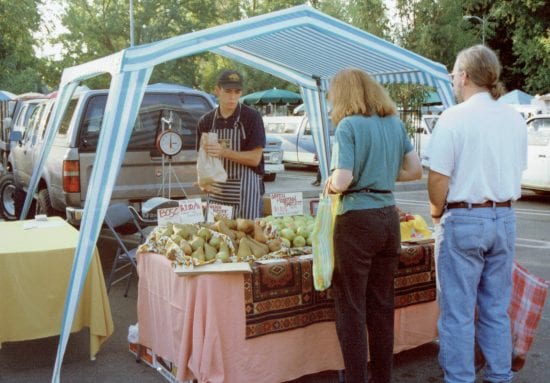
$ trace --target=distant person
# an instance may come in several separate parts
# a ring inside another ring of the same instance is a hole
[[[430,142],[428,188],[432,216],[435,227],[438,298],[441,314],[438,322],[439,338],[439,359],[446,383],[474,382],[476,378],[474,363],[474,342],[478,343],[487,363],[484,373],[484,382],[511,382],[512,339],[508,311],[512,288],[512,264],[514,256],[516,235],[516,218],[512,203],[521,196],[521,175],[527,164],[527,129],[522,116],[512,108],[495,100],[504,92],[499,80],[501,66],[495,53],[485,46],[477,45],[459,52],[451,76],[458,105],[451,107],[442,113]]]
[[[243,79],[240,73],[234,70],[226,70],[219,75],[215,91],[219,104],[217,108],[203,116],[198,122],[197,137],[198,146],[203,132],[216,132],[218,136],[218,142],[214,144],[207,144],[203,147],[208,155],[222,158],[224,167],[229,178],[223,183],[214,183],[205,189],[209,194],[209,201],[223,205],[232,206],[234,218],[241,218],[254,219],[262,216],[262,200],[264,192],[263,176],[264,172],[263,149],[266,143],[266,137],[262,118],[259,112],[239,102],[243,87]]]
[[[367,358],[369,354],[372,366],[372,380],[377,383],[389,383],[391,379],[394,337],[394,274],[399,262],[400,250],[400,225],[393,192],[396,180],[407,181],[422,178],[422,167],[417,154],[409,140],[404,125],[398,116],[396,107],[382,86],[366,73],[357,69],[348,69],[337,73],[330,83],[328,98],[333,107],[331,113],[332,122],[336,127],[332,154],[331,175],[326,182],[331,193],[343,193],[341,209],[336,219],[334,234],[335,268],[333,279],[333,289],[336,311],[336,328],[345,365],[345,378],[348,383],[367,382]]]

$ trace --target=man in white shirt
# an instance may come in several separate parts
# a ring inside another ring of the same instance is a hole
[[[507,313],[511,295],[512,281],[512,264],[515,250],[516,220],[512,202],[521,197],[521,175],[527,164],[527,133],[525,123],[521,115],[508,106],[495,102],[504,90],[499,80],[501,67],[495,52],[484,46],[478,45],[459,52],[451,75],[458,104],[446,110],[439,119],[428,149],[430,167],[428,186],[432,217],[436,228],[436,258],[438,285],[438,300],[441,312],[438,326],[440,343],[439,360],[447,383],[471,383],[475,382],[474,345],[476,340],[487,361],[483,382],[511,382],[512,341],[509,317]]]

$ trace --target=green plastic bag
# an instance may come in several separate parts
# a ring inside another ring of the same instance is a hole
[[[333,235],[335,221],[340,201],[340,195],[336,195],[323,193],[320,198],[315,219],[314,229],[312,233],[313,272],[314,288],[318,291],[322,291],[330,287],[334,268],[334,258]]]

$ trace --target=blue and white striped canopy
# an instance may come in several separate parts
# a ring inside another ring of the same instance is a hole
[[[144,45],[128,48],[109,56],[64,70],[56,104],[46,132],[45,143],[28,188],[35,191],[45,161],[70,99],[81,80],[108,72],[112,77],[107,104],[85,206],[65,310],[58,352],[52,382],[59,382],[61,365],[75,311],[95,245],[111,197],[112,191],[145,90],[154,66],[175,59],[206,52],[214,52],[299,85],[317,147],[321,173],[325,179],[328,175],[330,157],[326,92],[331,77],[341,69],[353,67],[365,70],[382,83],[410,83],[428,85],[436,89],[445,106],[453,104],[452,89],[447,70],[443,65],[406,50],[304,5],[238,21]],[[33,193],[27,193],[23,215],[27,213]]]

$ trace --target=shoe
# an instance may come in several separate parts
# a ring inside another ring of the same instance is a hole
[[[316,180],[311,183],[312,186],[316,186],[316,187],[320,186],[320,181]]]

